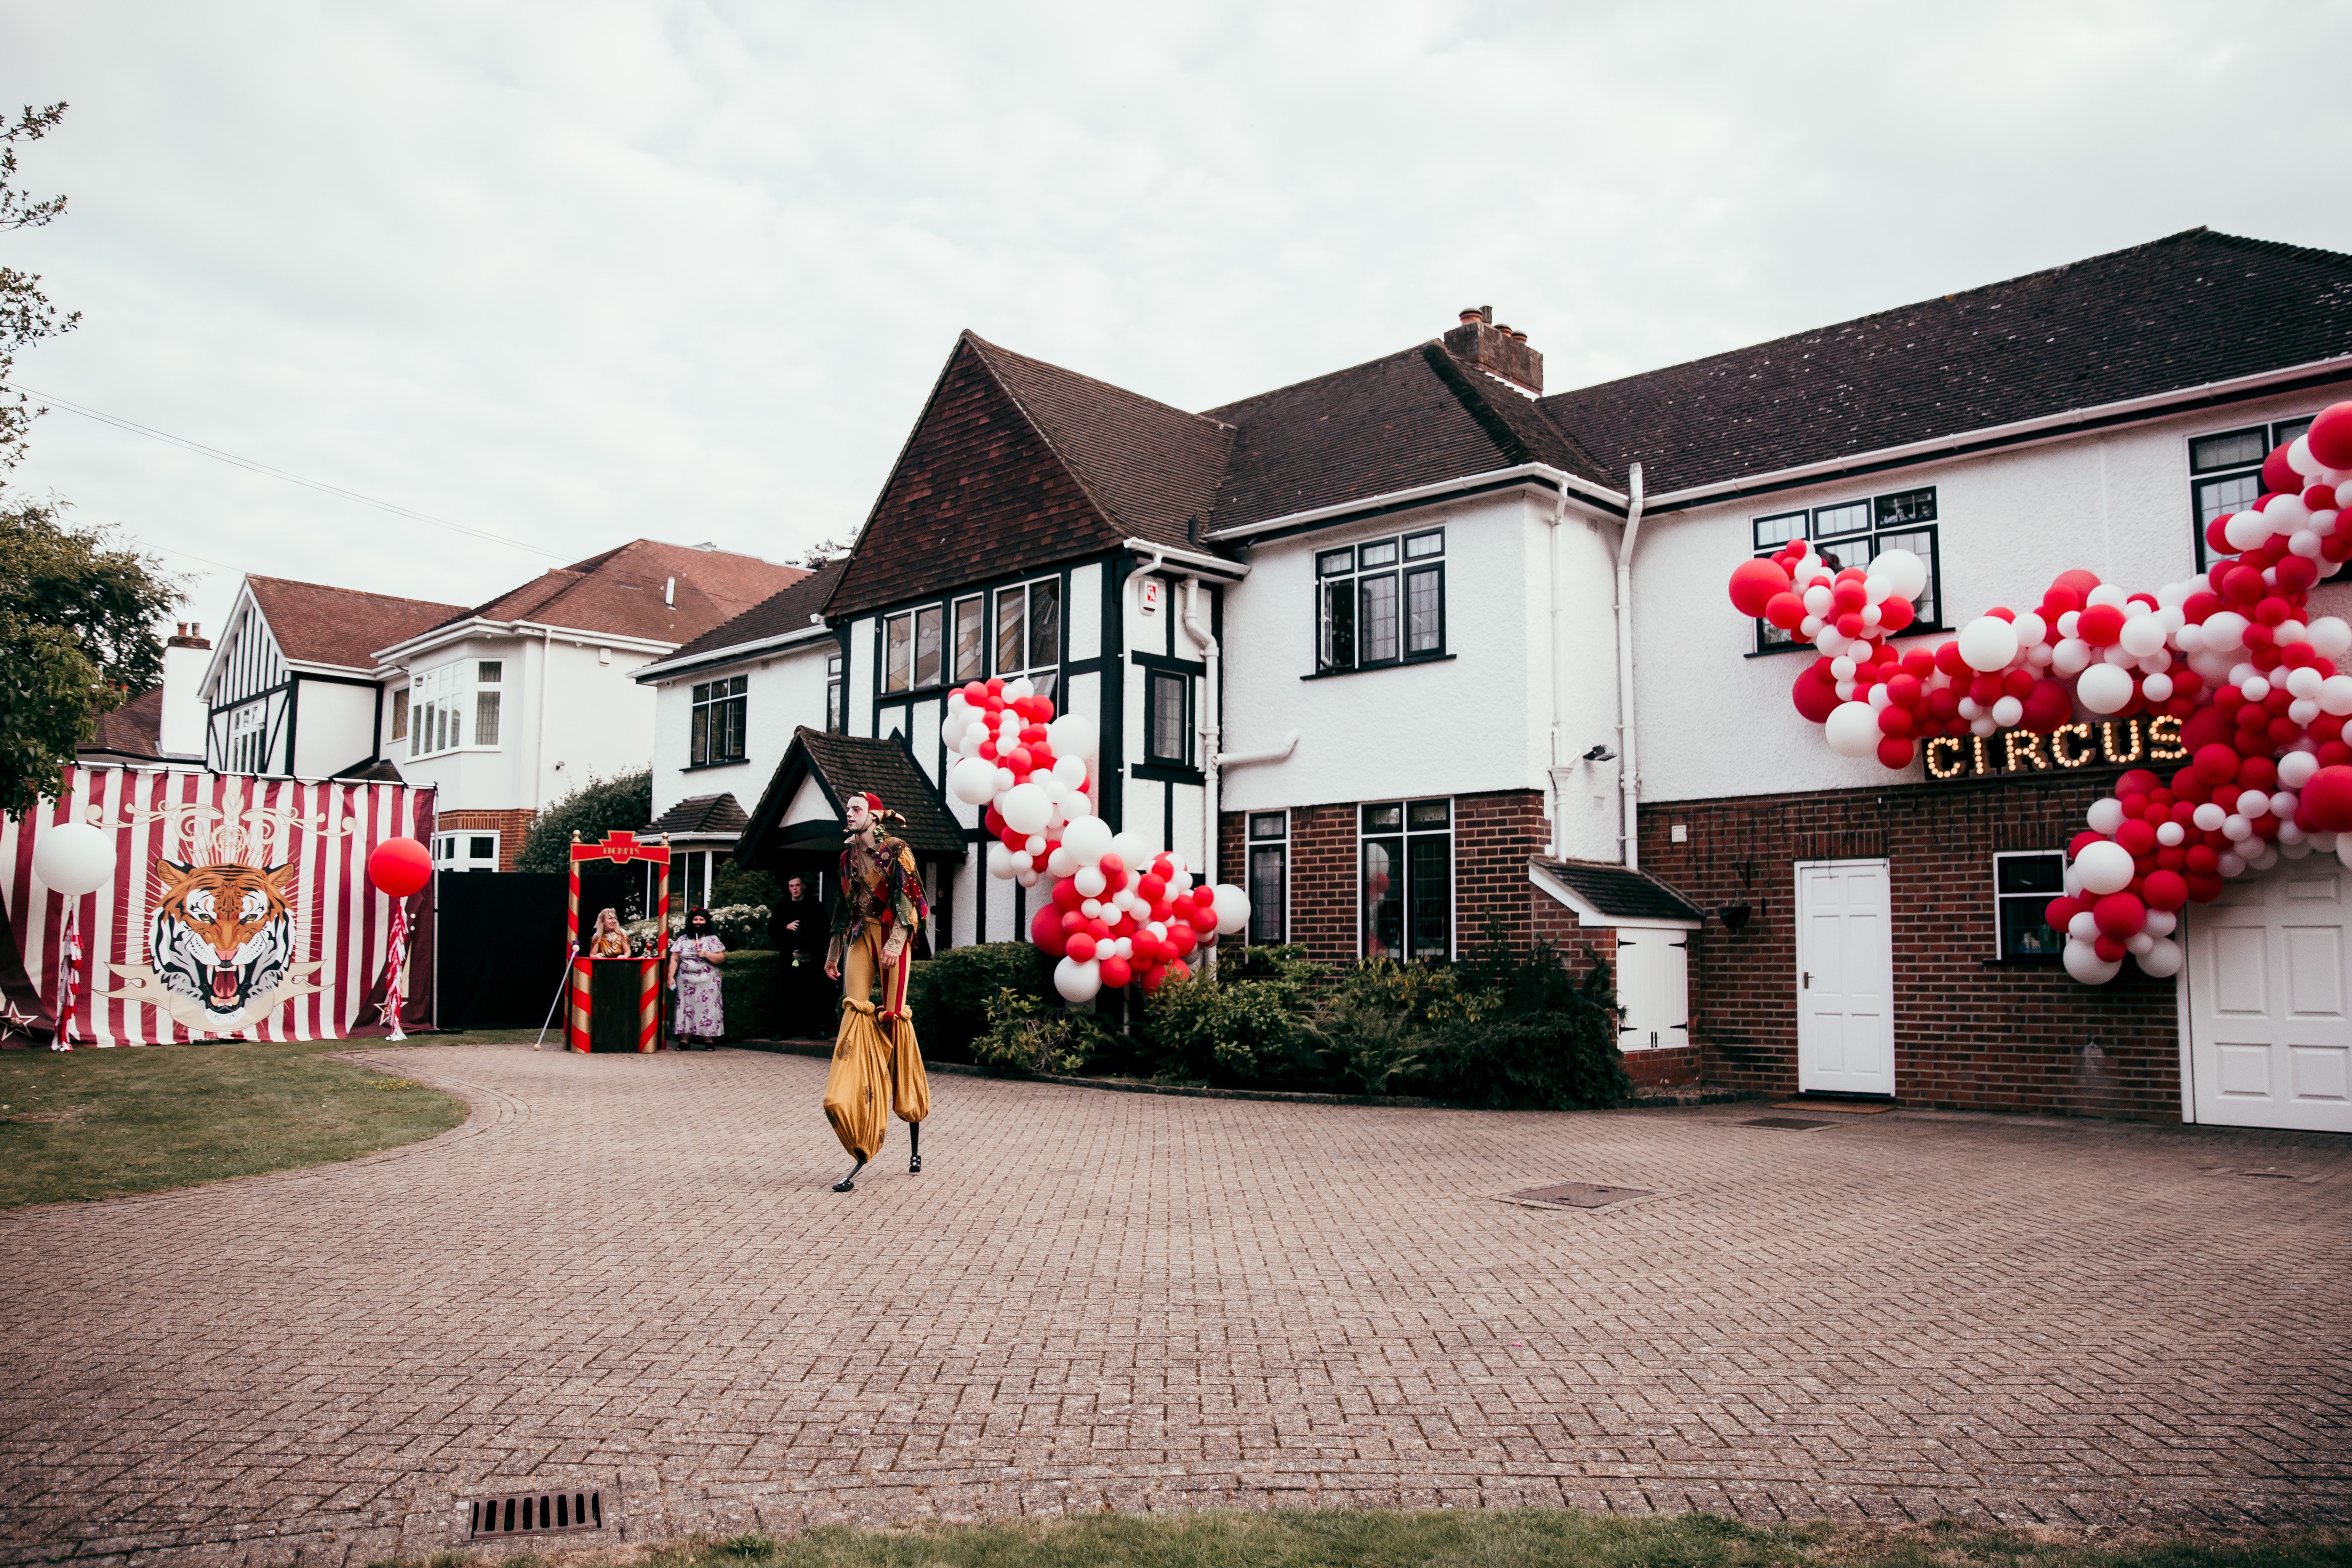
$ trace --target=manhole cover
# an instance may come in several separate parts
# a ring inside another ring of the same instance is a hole
[[[471,1504],[468,1538],[477,1539],[508,1535],[568,1533],[601,1531],[604,1527],[601,1491],[583,1490],[574,1492],[512,1494],[478,1500]]]
[[[1596,1208],[1637,1197],[1652,1195],[1651,1190],[1575,1183],[1516,1192],[1507,1195],[1511,1200],[1583,1208]]]
[[[1746,1126],[1791,1130],[1810,1130],[1833,1125],[1828,1121],[1794,1117],[1765,1117],[1744,1121],[1741,1124]]]

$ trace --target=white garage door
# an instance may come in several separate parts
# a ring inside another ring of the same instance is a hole
[[[2347,1008],[2347,885],[2352,876],[2334,857],[2315,856],[2229,883],[2221,900],[2191,910],[2188,925],[2188,994],[2191,1087],[2196,1117],[2201,1122],[2352,1133],[2352,1017]]]

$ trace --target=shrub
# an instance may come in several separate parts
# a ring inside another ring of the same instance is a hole
[[[1332,1073],[1342,1084],[1370,1095],[1388,1093],[1391,1080],[1412,1073],[1435,1044],[1424,1026],[1412,1020],[1406,1011],[1383,1006],[1379,999],[1343,992],[1328,1000],[1312,1019],[1309,1030]]]
[[[975,1040],[989,1028],[988,1006],[1000,989],[1060,1004],[1051,986],[1052,961],[1028,942],[973,944],[950,950],[913,966],[909,1006],[925,1057],[946,1060],[970,1060]]]
[[[641,829],[652,820],[651,772],[647,770],[604,780],[592,777],[579,788],[545,808],[533,819],[517,859],[517,870],[563,872],[570,868],[569,852],[572,835],[576,831],[583,842],[600,842],[612,828]]]
[[[1090,1016],[1007,988],[1000,989],[986,1007],[987,1029],[972,1043],[971,1053],[977,1063],[1000,1072],[1067,1074],[1082,1071],[1108,1042],[1103,1030]]]
[[[783,890],[776,877],[769,870],[744,866],[730,858],[718,867],[712,878],[710,899],[713,907],[741,904],[772,907],[783,900]]]
[[[1276,1084],[1311,1078],[1316,1063],[1303,1014],[1302,984],[1292,979],[1228,979],[1198,973],[1163,985],[1146,1001],[1142,1024],[1142,1055],[1155,1075],[1191,1081],[1212,1080],[1230,1084]]]
[[[1420,1075],[1433,1094],[1479,1107],[1570,1110],[1622,1104],[1633,1093],[1618,1043],[1619,1018],[1609,967],[1597,960],[1581,980],[1568,972],[1551,944],[1540,942],[1527,954],[1513,953],[1498,941],[1491,941],[1461,967],[1460,984],[1467,995],[1462,1016],[1438,1027],[1435,1046],[1422,1060]]]
[[[729,952],[719,966],[726,1039],[771,1038],[784,1035],[785,986],[777,954],[772,950]]]

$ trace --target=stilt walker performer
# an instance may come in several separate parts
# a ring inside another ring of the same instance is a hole
[[[845,978],[836,1044],[824,1098],[824,1114],[856,1164],[833,1190],[852,1191],[856,1174],[880,1151],[892,1109],[910,1127],[910,1173],[920,1173],[919,1129],[929,1110],[928,1085],[906,1001],[912,938],[929,913],[911,851],[902,840],[885,832],[885,822],[900,820],[869,793],[852,796],[844,805],[848,840],[840,858],[837,896],[825,968],[828,978]],[[869,998],[878,974],[884,1000],[878,1011]]]

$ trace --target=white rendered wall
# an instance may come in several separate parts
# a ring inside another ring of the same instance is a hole
[[[326,778],[369,759],[373,753],[377,688],[298,678],[294,773],[298,778]]]
[[[1636,703],[1642,798],[1668,801],[1831,789],[1920,779],[1920,763],[1898,776],[1870,761],[1840,759],[1790,705],[1789,688],[1812,657],[1808,651],[1752,657],[1752,626],[1731,610],[1726,586],[1731,569],[1752,553],[1751,519],[1932,485],[1937,489],[1944,620],[1954,628],[1995,605],[2031,608],[2059,573],[2082,566],[2139,592],[2188,577],[2195,569],[2188,452],[2189,438],[2311,413],[2346,395],[2339,390],[2209,410],[2101,435],[1889,472],[1683,513],[1656,514],[1645,521],[1634,566]],[[1932,634],[1895,645],[1932,647],[1945,637]]]
[[[682,799],[730,792],[748,813],[757,805],[783,759],[797,726],[824,730],[825,720],[826,660],[838,652],[838,643],[825,636],[793,649],[668,678],[650,687],[655,701],[653,810],[656,817]],[[696,685],[738,675],[746,677],[745,758],[743,763],[690,768],[692,690]]]
[[[636,685],[631,674],[655,656],[557,635],[551,646],[540,637],[478,637],[420,657],[411,669],[429,669],[457,658],[503,660],[499,742],[494,749],[471,748],[411,762],[403,742],[394,756],[409,782],[438,785],[442,809],[539,809],[590,782],[646,768],[653,761],[656,710],[655,691]]]

